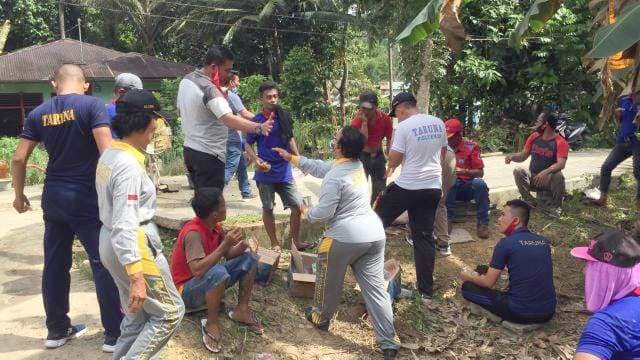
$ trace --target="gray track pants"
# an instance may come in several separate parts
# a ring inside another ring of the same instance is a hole
[[[135,314],[126,313],[121,323],[121,335],[117,341],[113,359],[123,360],[134,359],[156,359],[159,353],[177,328],[184,314],[184,305],[182,299],[173,282],[168,263],[161,251],[154,255],[147,245],[139,243],[143,259],[143,269],[147,293],[147,297],[142,310]],[[118,260],[110,240],[110,231],[103,226],[100,232],[100,259],[113,278],[119,291],[120,299],[123,308],[128,305],[130,280],[125,268]]]
[[[398,349],[400,342],[396,334],[393,321],[393,314],[390,296],[386,290],[384,279],[384,260],[385,240],[366,243],[342,243],[325,237],[319,245],[316,273],[313,322],[318,324],[329,323],[341,299],[343,284],[347,266],[351,266],[357,281],[361,288],[367,311],[372,320],[375,335],[378,343],[382,349]]]

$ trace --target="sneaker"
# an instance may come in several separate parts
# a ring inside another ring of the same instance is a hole
[[[60,347],[64,345],[67,341],[71,339],[80,337],[85,334],[87,330],[86,326],[82,324],[78,324],[71,327],[67,329],[65,333],[59,334],[48,334],[47,338],[44,344],[46,348],[52,349]]]
[[[447,257],[451,255],[452,255],[451,249],[450,245],[446,245],[442,246],[438,245],[437,248],[438,251],[440,256],[443,257]]]
[[[410,246],[414,246],[414,243],[410,236],[411,235],[405,235],[405,240]]]
[[[258,197],[256,196],[258,195],[252,194],[249,195],[245,197],[245,196],[242,197],[242,201],[247,202],[252,200]]]
[[[421,293],[420,296],[421,300],[424,305],[429,305],[432,303],[433,299],[431,295],[426,295],[428,294]]]
[[[105,339],[102,347],[102,351],[106,353],[114,353],[117,341],[117,337],[109,336],[105,336]]]
[[[383,352],[383,359],[386,360],[392,360],[396,359],[397,354],[397,350],[393,349],[384,349]]]
[[[398,296],[398,299],[402,299],[413,298],[413,291],[409,289],[405,288],[401,288],[401,290]]]

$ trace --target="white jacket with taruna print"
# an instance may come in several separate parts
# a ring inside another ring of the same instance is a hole
[[[356,243],[373,242],[386,239],[382,222],[370,205],[370,191],[365,175],[362,163],[358,160],[343,159],[331,161],[312,160],[302,156],[294,156],[291,162],[303,171],[319,178],[323,178],[317,205],[308,209],[307,216],[309,222],[327,222],[327,227],[325,235],[340,242],[349,243]]]
[[[97,167],[96,184],[99,206],[99,215],[104,229],[110,232],[109,238],[120,263],[124,266],[138,262],[143,259],[138,241],[138,233],[141,228],[147,238],[147,245],[153,248],[158,253],[162,250],[162,246],[157,228],[151,221],[155,213],[156,205],[156,192],[154,184],[147,174],[144,168],[145,154],[125,143],[117,141],[101,155]]]

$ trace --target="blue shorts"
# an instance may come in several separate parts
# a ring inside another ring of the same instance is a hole
[[[184,284],[182,296],[187,309],[194,309],[203,306],[206,302],[205,297],[207,292],[211,291],[222,283],[226,282],[225,288],[230,287],[241,279],[257,265],[257,256],[252,253],[246,252],[241,255],[234,258],[230,259],[222,264],[217,264],[209,269],[202,277],[194,277]]]

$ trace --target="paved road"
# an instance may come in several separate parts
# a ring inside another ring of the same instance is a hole
[[[515,183],[513,179],[513,169],[519,166],[528,167],[528,161],[521,164],[513,164],[505,165],[503,155],[485,157],[485,179],[492,194],[507,193],[511,197],[515,195]],[[571,152],[564,173],[568,181],[586,178],[585,176],[599,174],[600,168],[610,150],[600,149],[594,149],[589,151]],[[165,218],[180,219],[191,218],[193,214],[187,201],[192,197],[192,191],[185,188],[177,193],[159,195],[159,215]],[[229,216],[240,214],[259,214],[261,207],[259,199],[246,202],[241,201],[241,197],[238,188],[237,181],[232,180],[225,190]],[[297,184],[302,194],[317,197],[322,181],[309,175],[306,176],[294,169],[294,175]],[[631,171],[631,159],[628,159],[616,169],[616,173]],[[180,183],[186,186],[186,178],[182,176],[166,178],[168,182]],[[285,213],[278,198],[275,212],[280,213]],[[391,179],[396,179],[400,172],[399,168]],[[257,194],[255,183],[251,180],[254,193]]]

